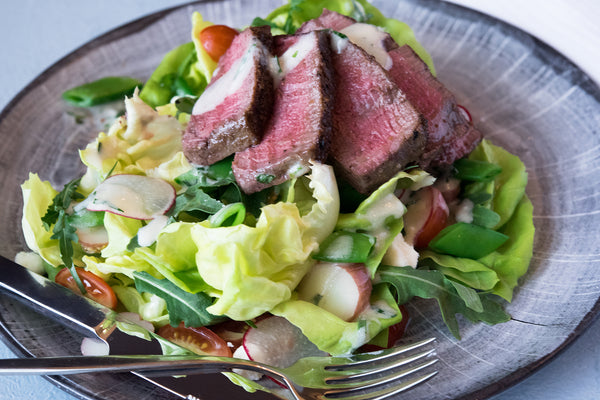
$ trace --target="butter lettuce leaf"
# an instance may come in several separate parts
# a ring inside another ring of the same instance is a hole
[[[107,133],[100,133],[95,141],[91,142],[85,149],[80,151],[80,157],[87,170],[80,184],[80,189],[85,195],[91,193],[96,186],[110,174],[138,174],[168,178],[169,183],[174,184],[174,178],[192,167],[182,155],[181,137],[183,130],[182,125],[174,118],[168,115],[161,115],[141,100],[135,93],[134,96],[125,100],[126,116],[122,116],[112,125]]]
[[[517,205],[511,218],[499,231],[509,236],[508,241],[502,245],[499,249],[479,260],[482,263],[495,271],[498,275],[499,281],[494,287],[493,292],[508,301],[512,301],[513,291],[518,284],[518,280],[527,272],[533,253],[533,248],[535,229],[533,222],[533,207],[531,201],[525,195]]]
[[[498,165],[502,168],[502,172],[488,186],[492,196],[490,208],[500,216],[500,220],[496,226],[496,228],[503,226],[510,218],[523,197],[524,196],[528,178],[525,166],[519,158],[500,147],[492,144],[487,140],[483,140],[469,156],[468,158],[472,160],[483,161]]]
[[[474,289],[487,291],[493,289],[500,280],[496,271],[476,260],[462,258],[441,254],[426,250],[421,252],[420,257],[420,266],[431,266],[439,270],[445,275],[462,283]],[[428,262],[433,260],[433,263]]]
[[[249,320],[270,310],[278,304],[291,298],[293,290],[314,262],[309,255],[318,249],[319,241],[326,237],[333,231],[339,210],[339,197],[332,167],[321,164],[313,164],[309,185],[313,191],[314,203],[306,215],[301,215],[298,207],[293,203],[281,202],[264,206],[255,226],[241,225],[214,228],[206,221],[191,225],[190,236],[197,246],[195,258],[199,273],[204,282],[215,290],[216,302],[207,310],[214,315],[225,315],[236,320]],[[163,233],[159,238],[160,243]]]
[[[402,230],[404,225],[402,218],[407,209],[394,192],[400,188],[408,188],[415,190],[432,184],[435,179],[425,172],[419,169],[413,169],[406,171],[402,171],[381,186],[359,205],[354,213],[341,214],[338,218],[335,230],[358,231],[369,234],[376,238],[374,247],[365,263],[373,277],[376,271],[389,247]]]
[[[38,254],[48,263],[56,267],[62,264],[58,240],[51,238],[53,232],[45,230],[42,218],[58,193],[48,181],[42,181],[37,174],[29,173],[29,179],[22,184],[21,187],[23,198],[23,205],[22,228],[27,245],[30,249]]]

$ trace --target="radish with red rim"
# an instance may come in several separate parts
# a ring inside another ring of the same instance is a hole
[[[167,182],[161,179],[140,175],[122,174],[112,176],[103,181],[82,204],[90,211],[104,211],[134,219],[149,220],[159,215],[163,215],[173,206],[176,196],[175,188]]]
[[[415,197],[416,201],[408,206],[406,214],[404,215],[405,235],[406,241],[413,244],[415,248],[426,248],[431,240],[446,226],[449,215],[449,209],[441,191],[434,187],[428,186],[416,192]]]
[[[372,284],[369,273],[364,264],[358,263],[353,264],[320,262],[314,265],[298,286],[299,299],[310,302],[324,309],[346,321],[354,321],[360,313],[366,309],[369,305],[372,288]]]
[[[325,356],[328,354],[318,349],[301,331],[301,330],[283,317],[271,316],[255,323],[255,326],[248,329],[244,335],[242,345],[245,352],[251,360],[282,368],[288,367],[301,358],[313,356]]]

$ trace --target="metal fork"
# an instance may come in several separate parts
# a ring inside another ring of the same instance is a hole
[[[260,372],[285,385],[296,400],[324,400],[328,399],[363,400],[380,400],[405,391],[433,377],[438,372],[426,370],[437,362],[432,345],[435,339],[428,339],[416,343],[391,349],[342,357],[309,357],[301,359],[288,368],[278,368],[248,360],[209,356],[97,356],[0,359],[0,374],[61,375],[94,372],[141,372],[146,376],[191,375],[201,373],[230,372],[233,368]]]

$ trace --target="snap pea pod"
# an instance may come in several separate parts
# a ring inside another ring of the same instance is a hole
[[[465,159],[460,159],[454,163],[455,173],[455,177],[461,180],[484,182],[488,181],[492,179],[502,172],[502,168],[495,164],[484,161]]]
[[[244,222],[246,215],[246,211],[245,207],[243,203],[233,203],[226,206],[210,217],[210,223],[212,227],[235,226],[240,224]]]
[[[460,222],[444,228],[430,243],[429,247],[433,250],[439,253],[452,255],[457,257],[474,259],[478,259],[487,255],[495,250],[508,240],[508,236],[496,231],[472,224]]]
[[[312,256],[314,259],[331,262],[356,263],[365,263],[375,243],[375,239],[373,236],[361,233],[339,231],[333,233],[322,242],[319,252]]]
[[[69,89],[62,94],[63,99],[73,105],[81,107],[88,107],[106,103],[115,100],[122,99],[126,96],[130,96],[134,91],[136,87],[142,87],[143,83],[137,79],[129,77],[107,77]]]

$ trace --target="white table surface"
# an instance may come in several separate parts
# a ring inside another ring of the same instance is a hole
[[[0,53],[2,57],[0,64],[0,110],[4,107],[17,93],[40,73],[59,59],[96,36],[138,17],[185,2],[174,0],[57,0],[53,1],[25,0],[0,0]],[[596,81],[600,83],[600,0],[449,0],[492,15],[519,27],[548,43],[576,63]],[[547,365],[519,384],[494,397],[493,400],[585,400],[600,399],[600,320],[594,323],[576,342]],[[73,396],[64,392],[42,377],[0,377],[0,399],[74,400]],[[0,357],[7,358],[15,356],[4,344],[0,343]]]

